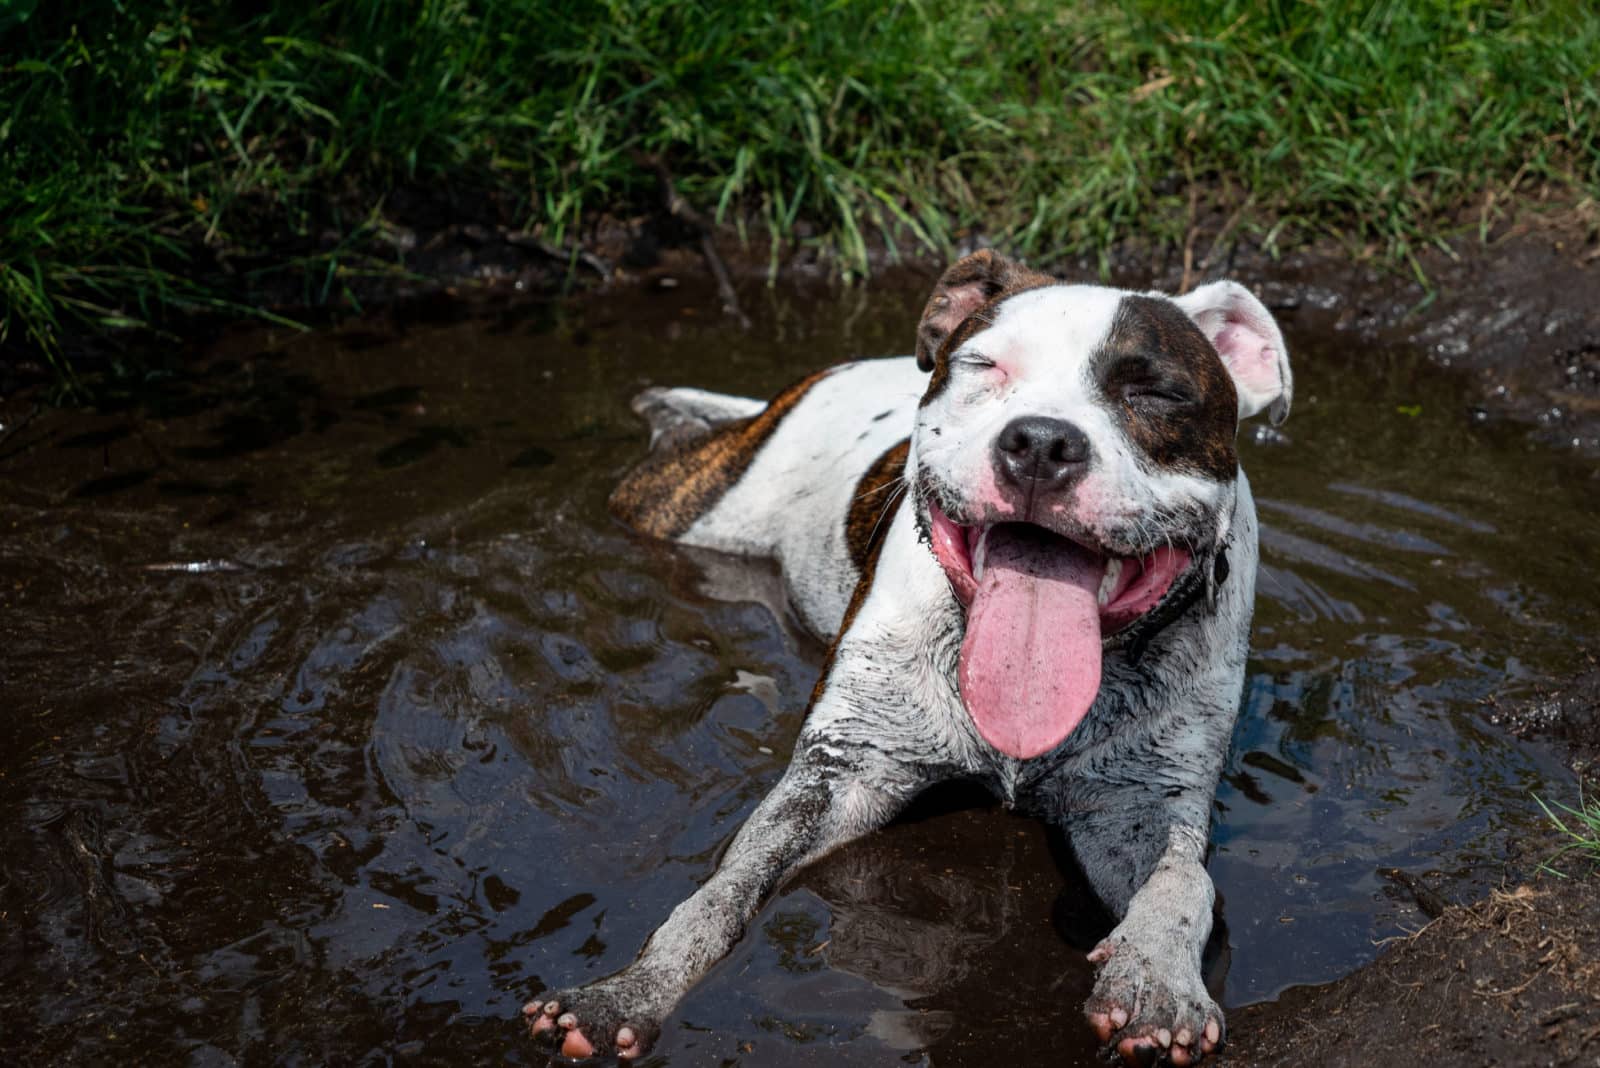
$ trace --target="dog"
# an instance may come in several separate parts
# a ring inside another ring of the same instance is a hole
[[[1214,889],[1205,868],[1210,813],[1242,693],[1258,559],[1257,513],[1235,449],[1239,421],[1263,411],[1279,424],[1289,411],[1293,383],[1284,342],[1272,315],[1244,286],[1216,281],[1178,297],[1064,283],[987,249],[960,260],[943,274],[925,306],[912,356],[846,363],[809,376],[765,403],[692,389],[649,389],[633,405],[651,426],[651,453],[612,494],[613,514],[642,534],[735,554],[775,557],[800,620],[832,641],[787,772],[742,826],[708,881],[669,915],[626,969],[586,987],[547,995],[523,1009],[532,1035],[571,1056],[640,1056],[684,993],[737,943],[765,897],[795,868],[892,820],[924,787],[953,778],[982,781],[1007,802],[1056,825],[1116,926],[1091,952],[1096,984],[1084,1010],[1099,1040],[1130,1063],[1194,1064],[1224,1042],[1225,1019],[1201,980],[1201,955],[1212,925]]]

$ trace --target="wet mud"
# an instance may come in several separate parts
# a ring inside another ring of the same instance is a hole
[[[1592,225],[1569,220],[1497,229],[1481,242],[1475,235],[1420,252],[1417,262],[1426,284],[1414,274],[1353,264],[1347,257],[1328,249],[1299,251],[1269,265],[1255,249],[1242,249],[1238,267],[1246,276],[1272,279],[1264,288],[1270,302],[1294,309],[1302,322],[1347,344],[1378,351],[1407,348],[1425,353],[1432,364],[1459,371],[1472,389],[1454,415],[1475,423],[1506,420],[1531,427],[1535,438],[1557,449],[1600,458],[1600,317],[1595,316],[1593,294],[1600,290],[1600,243]]]
[[[1534,695],[1518,701],[1493,701],[1489,718],[1522,738],[1553,742],[1567,754],[1573,770],[1592,788],[1600,788],[1600,657],[1586,649],[1580,658],[1582,667],[1569,677],[1538,687]]]
[[[1290,991],[1271,1004],[1248,1007],[1234,1016],[1231,1048],[1223,1063],[1277,1066],[1312,1064],[1354,1068],[1396,1061],[1485,1065],[1592,1065],[1600,1058],[1600,992],[1600,878],[1564,881],[1548,879],[1494,892],[1471,906],[1451,909],[1410,935],[1397,937],[1379,961],[1339,983]]]
[[[1436,366],[1457,369],[1468,384],[1457,415],[1477,423],[1504,420],[1530,426],[1544,443],[1600,458],[1600,321],[1593,313],[1594,292],[1600,291],[1600,224],[1591,205],[1546,205],[1462,220],[1456,235],[1414,251],[1405,261],[1386,260],[1375,248],[1357,249],[1336,235],[1303,239],[1281,250],[1237,230],[1238,216],[1217,207],[1195,219],[1183,244],[1123,241],[1102,259],[1057,260],[1040,265],[1063,277],[1100,281],[1105,268],[1117,284],[1179,291],[1214,277],[1236,277],[1254,285],[1276,312],[1294,314],[1302,331],[1327,335],[1371,353],[1403,349],[1422,353]],[[412,278],[400,286],[380,273],[356,277],[353,291],[364,304],[447,291],[516,294],[598,286],[617,292],[709,279],[715,269],[729,272],[749,301],[774,271],[789,285],[823,286],[837,268],[823,252],[804,243],[771,246],[760,236],[724,228],[713,237],[714,268],[697,231],[680,219],[657,214],[602,222],[580,243],[555,249],[489,216],[483,204],[440,203],[412,194],[414,227],[387,232],[370,253],[401,257]],[[874,273],[895,283],[928,286],[945,264],[878,242],[869,249]],[[708,293],[707,310],[727,305]]]
[[[626,402],[643,385],[687,383],[763,396],[836,359],[905,351],[924,293],[894,285],[830,295],[801,287],[747,292],[748,333],[720,313],[713,290],[690,278],[567,303],[530,300],[433,322],[411,313],[372,317],[315,335],[238,330],[191,363],[98,410],[55,411],[19,394],[0,404],[0,880],[0,1051],[10,1063],[545,1062],[517,1024],[518,1008],[538,991],[604,975],[628,961],[651,928],[710,871],[717,853],[783,768],[822,650],[793,627],[771,568],[640,542],[609,521],[604,499],[645,443]],[[1298,372],[1295,413],[1280,433],[1247,427],[1240,445],[1265,524],[1254,656],[1217,812],[1211,868],[1223,901],[1207,977],[1235,1020],[1238,1063],[1275,1056],[1268,1025],[1332,1012],[1292,991],[1346,977],[1440,910],[1528,879],[1548,834],[1533,796],[1571,799],[1577,784],[1565,740],[1523,736],[1496,717],[1583,671],[1600,623],[1591,462],[1533,441],[1521,425],[1467,417],[1479,385],[1413,347],[1354,347],[1313,312],[1278,302]],[[1043,829],[971,794],[940,792],[884,832],[840,850],[779,889],[739,946],[671,1019],[651,1064],[1026,1064],[1099,1063],[1079,1011],[1093,976],[1082,956],[1106,922]]]

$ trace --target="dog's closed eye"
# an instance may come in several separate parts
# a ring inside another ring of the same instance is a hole
[[[1122,392],[1124,400],[1134,403],[1159,404],[1174,407],[1184,407],[1193,405],[1196,401],[1191,391],[1180,386],[1163,383],[1132,383],[1124,386]]]

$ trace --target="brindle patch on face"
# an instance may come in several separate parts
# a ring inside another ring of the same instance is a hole
[[[1213,346],[1183,311],[1168,300],[1132,294],[1123,299],[1110,332],[1092,357],[1091,374],[1111,409],[1116,412],[1130,440],[1159,466],[1227,481],[1237,476],[1237,395],[1231,379]]]
[[[929,391],[931,396],[935,384],[941,388],[947,375],[947,355],[971,334],[960,329],[973,321],[979,326],[991,321],[998,302],[1015,293],[1057,282],[1052,276],[1036,271],[991,250],[980,250],[960,260],[946,270],[937,283],[924,309],[918,328],[915,350],[919,368],[936,372]]]
[[[909,438],[891,447],[877,459],[859,481],[851,501],[846,523],[846,540],[851,559],[858,571],[864,570],[876,547],[888,530],[895,505],[903,494],[902,482],[909,449]]]
[[[994,323],[1004,302],[1021,293],[1061,283],[1052,276],[1020,268],[1018,273],[1012,276],[1015,288],[1008,288],[979,306],[953,329],[938,347],[928,385],[918,407],[925,407],[942,394],[950,378],[950,356],[973,336]]]
[[[634,529],[649,536],[668,540],[681,536],[694,522],[709,511],[744,473],[780,423],[813,386],[833,369],[824,369],[780,392],[759,415],[722,425],[701,438],[679,442],[657,449],[635,468],[612,493],[608,506],[616,517]]]

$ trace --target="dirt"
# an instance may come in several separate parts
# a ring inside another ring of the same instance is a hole
[[[1489,227],[1463,217],[1460,233],[1398,262],[1332,234],[1277,250],[1241,233],[1237,215],[1219,208],[1197,220],[1183,244],[1124,242],[1107,257],[1112,281],[1178,291],[1211,277],[1232,276],[1252,285],[1274,309],[1365,346],[1418,346],[1441,366],[1458,368],[1479,382],[1479,401],[1459,415],[1476,425],[1507,418],[1532,425],[1541,441],[1600,457],[1600,320],[1591,311],[1600,286],[1600,208],[1584,203],[1532,206]],[[670,288],[725,272],[748,304],[776,272],[787,282],[832,288],[838,268],[800,226],[800,240],[773,249],[762,233],[721,227],[706,250],[699,213],[672,215],[663,210],[601,219],[576,238],[557,243],[520,228],[515,207],[494,196],[467,191],[400,189],[387,200],[387,219],[359,235],[309,234],[291,248],[276,248],[264,233],[256,243],[268,252],[230,254],[193,268],[220,278],[257,277],[236,299],[312,324],[383,306],[418,309],[403,314],[452,319],[554,293]],[[66,354],[82,366],[168,364],[175,358],[170,335],[154,345],[102,336],[73,338]],[[929,283],[945,265],[941,259],[878,242],[870,251],[873,278],[913,275]],[[44,361],[17,348],[0,344],[0,396],[49,373]],[[258,270],[292,259],[334,257],[337,285],[329,288],[326,270],[302,280],[289,272]],[[178,354],[203,352],[225,320],[189,320]],[[1100,260],[1087,257],[1039,265],[1065,277],[1100,280]],[[740,298],[723,288],[710,301],[741,322]],[[961,252],[987,243],[981,235],[972,235]]]
[[[1532,424],[1540,441],[1600,457],[1600,319],[1593,314],[1594,295],[1600,287],[1600,249],[1587,223],[1572,219],[1512,229],[1483,242],[1467,237],[1418,257],[1427,280],[1362,266],[1322,248],[1296,253],[1273,265],[1248,256],[1233,271],[1242,277],[1271,279],[1261,287],[1268,302],[1295,308],[1302,321],[1319,323],[1360,343],[1418,346],[1437,364],[1457,369],[1477,382],[1480,401],[1460,414],[1475,425],[1506,418]]]
[[[1574,771],[1592,787],[1600,788],[1600,656],[1588,653],[1589,667],[1560,683],[1542,687],[1534,698],[1501,706],[1498,702],[1492,706],[1489,718],[1521,738],[1554,741],[1567,752]]]
[[[1532,871],[1530,879],[1471,904],[1435,909],[1427,886],[1407,880],[1423,911],[1439,913],[1412,936],[1394,941],[1377,960],[1335,983],[1291,989],[1273,1001],[1234,1011],[1225,1064],[1369,1066],[1402,1057],[1413,1062],[1485,1065],[1600,1065],[1600,870],[1583,859],[1553,860],[1562,875],[1537,870],[1563,843],[1553,831],[1547,840],[1527,842],[1507,864],[1508,871]],[[1590,656],[1591,668],[1524,701],[1490,708],[1489,718],[1522,739],[1554,741],[1566,752],[1576,775],[1592,789],[1600,783],[1600,663]]]
[[[1479,401],[1458,414],[1475,426],[1506,419],[1529,424],[1540,441],[1600,458],[1600,319],[1592,313],[1594,294],[1600,291],[1600,225],[1591,206],[1534,216],[1479,234],[1475,230],[1419,252],[1412,263],[1386,263],[1372,250],[1353,250],[1330,237],[1283,251],[1267,249],[1254,239],[1230,239],[1228,218],[1201,222],[1183,246],[1124,244],[1109,256],[1111,280],[1132,287],[1182,291],[1206,279],[1228,276],[1247,281],[1277,313],[1291,313],[1302,323],[1374,348],[1417,347],[1438,365],[1457,369],[1477,382]],[[461,227],[438,231],[426,244],[433,250],[424,274],[457,264],[500,289],[534,285],[533,271],[614,286],[669,286],[709,271],[706,255],[683,223],[644,217],[609,221],[590,236],[591,259],[565,261],[508,243],[505,229],[472,228],[487,260],[475,260]],[[775,263],[785,279],[826,284],[834,265],[809,245],[782,249],[776,259],[759,236],[744,243],[725,229],[715,243],[740,293],[762,286]],[[880,247],[873,252],[878,275],[911,273],[931,282],[945,264],[929,257],[902,260]],[[1098,262],[1088,258],[1042,265],[1064,277],[1101,281]]]
[[[1449,909],[1417,933],[1393,944],[1377,962],[1334,984],[1293,989],[1273,1002],[1232,1013],[1230,1047],[1221,1064],[1367,1066],[1396,1062],[1480,1065],[1600,1065],[1600,890],[1600,878],[1546,878],[1503,891],[1473,905]]]

